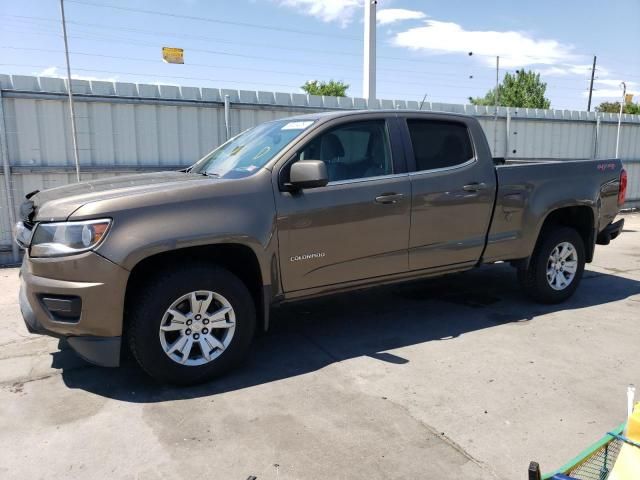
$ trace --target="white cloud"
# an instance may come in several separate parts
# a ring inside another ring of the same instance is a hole
[[[316,17],[325,22],[332,22],[336,21],[344,26],[351,22],[356,12],[362,9],[362,0],[276,0],[279,5],[296,9],[301,13]]]
[[[607,98],[616,101],[620,101],[622,97],[622,91],[621,84],[622,80],[614,79],[600,79],[594,81],[593,97],[598,98]],[[640,82],[627,81],[626,84],[627,89],[626,94],[633,94],[636,98],[633,100],[638,101],[637,95],[640,95]],[[588,92],[583,95],[588,96]],[[604,89],[600,86],[606,87]]]
[[[66,74],[59,71],[58,67],[52,66],[46,68],[39,72],[35,73],[36,76],[42,77],[67,78]],[[71,78],[73,79],[93,81],[99,81],[116,82],[118,77],[101,77],[82,75],[72,73]]]
[[[377,19],[378,23],[382,25],[389,24],[400,21],[409,20],[417,20],[421,19],[426,18],[426,14],[420,11],[404,9],[396,8],[398,9],[382,9],[377,12]]]
[[[595,98],[608,98],[614,101],[620,101],[622,97],[622,89],[600,89],[594,88],[592,96]],[[637,95],[637,89],[635,92],[627,90],[627,93]],[[588,96],[588,92],[582,95],[584,96]],[[637,98],[634,99],[637,101]]]
[[[37,76],[52,77],[57,77],[61,76],[57,73],[57,67],[49,67],[36,74]]]
[[[539,73],[543,76],[566,76],[570,75],[589,76],[591,71],[592,65],[584,64],[558,64],[539,70]],[[606,74],[603,70],[602,75]]]
[[[596,85],[599,84],[613,87],[617,87],[621,92],[621,84],[623,80],[615,79],[598,79],[594,81]],[[626,81],[626,85],[628,89],[638,86],[638,82]]]
[[[426,20],[424,26],[415,27],[399,33],[392,40],[393,44],[413,50],[420,50],[433,53],[455,53],[466,54],[471,51],[476,55],[482,56],[485,63],[494,65],[496,55],[500,55],[500,62],[503,67],[514,67],[538,64],[551,65],[570,62],[576,58],[572,47],[550,39],[536,39],[524,33],[513,31],[478,31],[466,30],[457,23],[432,20]]]

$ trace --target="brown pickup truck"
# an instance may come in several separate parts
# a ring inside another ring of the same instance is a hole
[[[551,303],[565,301],[577,289],[586,262],[592,261],[595,244],[607,244],[621,232],[623,221],[613,222],[625,197],[626,175],[619,160],[600,160],[504,162],[492,157],[479,122],[467,116],[409,111],[357,111],[306,115],[264,123],[233,138],[185,170],[128,176],[76,184],[28,194],[15,237],[25,251],[21,275],[20,305],[29,331],[66,338],[79,355],[99,365],[118,366],[124,341],[146,372],[163,381],[187,384],[206,380],[231,368],[248,352],[256,329],[268,329],[270,305],[280,302],[466,270],[497,261],[511,262],[526,293],[537,301]]]

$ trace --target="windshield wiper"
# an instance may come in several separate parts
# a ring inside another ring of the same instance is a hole
[[[203,171],[201,172],[197,172],[201,175],[209,177],[213,177],[217,178],[220,177],[220,174],[212,172]]]

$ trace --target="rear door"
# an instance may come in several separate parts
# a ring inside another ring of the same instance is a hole
[[[357,119],[343,118],[322,128],[299,148],[281,169],[279,176],[280,185],[287,181],[288,170],[293,162],[300,160],[323,160],[327,165],[329,180],[328,186],[293,193],[277,189],[276,194],[277,220],[283,290],[288,292],[355,281],[407,271],[411,193],[409,180],[405,165],[401,138],[395,118],[369,114]]]
[[[412,190],[411,228],[409,246],[409,270],[425,269],[453,265],[463,265],[476,263],[483,252],[487,231],[491,218],[496,186],[494,165],[485,158],[479,159],[468,124],[461,117],[444,117],[424,116],[408,116],[404,119],[403,126]],[[475,135],[483,135],[478,125]]]

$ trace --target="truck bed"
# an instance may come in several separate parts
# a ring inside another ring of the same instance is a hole
[[[582,209],[582,214],[593,216],[593,224],[598,233],[606,228],[614,219],[618,212],[617,197],[622,166],[619,159],[604,159],[602,160],[512,160],[504,161],[495,167],[496,177],[498,186],[494,213],[487,239],[484,261],[511,260],[524,258],[531,254],[540,230],[546,218],[546,213],[571,204],[573,208]]]

